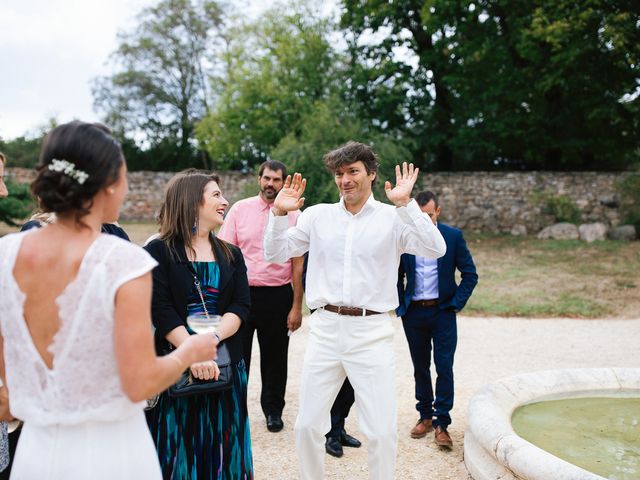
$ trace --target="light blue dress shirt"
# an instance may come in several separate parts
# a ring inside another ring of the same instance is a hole
[[[438,280],[438,274],[437,259],[430,259],[416,255],[415,286],[414,294],[411,300],[425,300],[438,299],[439,297]]]

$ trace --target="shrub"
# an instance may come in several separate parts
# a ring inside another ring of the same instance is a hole
[[[534,203],[541,205],[543,213],[553,216],[556,222],[565,222],[577,224],[581,221],[581,211],[574,201],[568,195],[560,195],[554,194],[548,191],[533,193],[533,199]]]
[[[635,225],[636,229],[640,231],[640,172],[633,172],[626,176],[615,185],[620,196],[620,211],[623,223]]]
[[[9,194],[7,198],[0,199],[0,221],[12,226],[19,226],[21,221],[28,217],[31,213],[34,207],[34,203],[29,190],[29,186],[25,184],[18,184],[6,178],[6,183]]]

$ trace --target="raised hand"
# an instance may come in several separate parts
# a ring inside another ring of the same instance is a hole
[[[295,173],[292,178],[289,174],[286,179],[283,187],[275,198],[273,206],[274,214],[279,215],[284,215],[288,212],[300,209],[303,205],[305,200],[302,196],[306,187],[306,179],[302,178],[301,173]]]
[[[399,207],[407,205],[411,198],[411,193],[418,176],[419,170],[411,163],[407,166],[407,162],[403,162],[402,167],[402,171],[399,165],[396,165],[396,186],[392,188],[391,182],[386,181],[384,186],[387,197],[393,204]]]

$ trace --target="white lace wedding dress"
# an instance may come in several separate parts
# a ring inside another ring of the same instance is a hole
[[[22,239],[34,231],[8,235],[0,239],[0,330],[4,340],[4,359],[12,414],[25,421],[14,460],[11,480],[62,479],[161,479],[158,458],[143,414],[143,403],[132,403],[122,391],[115,358],[113,332],[115,293],[121,285],[151,270],[157,264],[144,250],[113,236],[101,234],[86,252],[76,278],[67,286],[57,300],[61,325],[49,349],[53,356],[53,368],[49,369],[35,347],[23,315],[25,296],[18,286],[12,273]]]

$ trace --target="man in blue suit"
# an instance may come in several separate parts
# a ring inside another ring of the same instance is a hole
[[[440,211],[437,198],[433,192],[425,191],[418,194],[415,198],[422,211],[429,216],[444,238],[447,247],[446,254],[436,260],[432,260],[407,254],[402,255],[399,269],[398,288],[400,304],[395,313],[402,318],[414,369],[416,404],[420,417],[416,425],[410,432],[411,438],[423,438],[433,427],[437,446],[452,448],[452,441],[446,427],[451,423],[450,411],[453,407],[454,391],[453,363],[457,340],[456,314],[464,307],[477,283],[478,277],[472,257],[460,230],[437,222]],[[434,396],[430,372],[432,344],[434,362],[437,374]],[[461,283],[457,285],[455,279],[456,268],[461,272]]]

